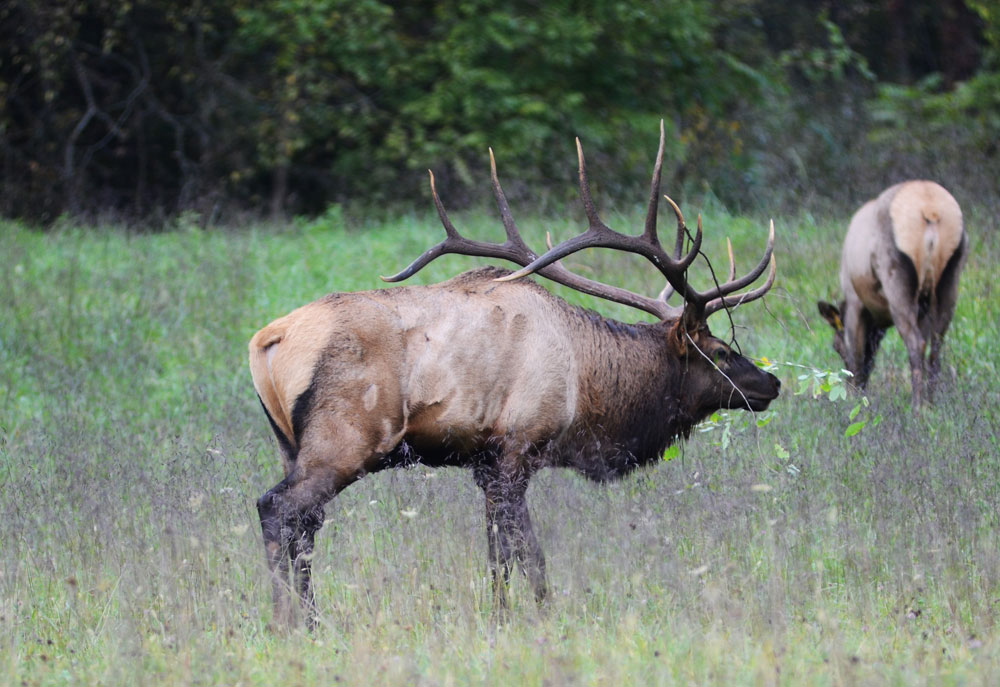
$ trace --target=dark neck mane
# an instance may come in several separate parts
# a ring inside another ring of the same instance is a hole
[[[584,357],[588,367],[581,371],[580,396],[580,413],[572,435],[559,442],[559,463],[579,470],[591,478],[602,480],[619,476],[637,467],[659,459],[665,449],[679,437],[687,437],[695,423],[704,418],[693,416],[686,402],[692,396],[684,390],[685,376],[684,361],[671,354],[668,347],[669,322],[626,324],[577,308],[578,317],[586,319],[580,335],[586,335],[589,349]]]

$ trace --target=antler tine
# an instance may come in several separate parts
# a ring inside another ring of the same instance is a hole
[[[575,140],[578,157],[578,174],[581,199],[592,231],[599,231],[608,228],[600,219],[590,193],[589,182],[587,175],[584,156],[580,140],[577,136]]]
[[[526,255],[530,255],[529,260],[533,260],[537,256],[526,246],[517,229],[504,193],[500,184],[498,177],[495,159],[492,147],[488,147],[489,152],[491,173],[491,182],[495,198],[507,236],[507,242],[515,246],[522,247]]]
[[[707,317],[713,313],[723,308],[732,308],[757,299],[764,295],[771,287],[775,281],[776,273],[776,261],[773,254],[770,259],[770,267],[767,279],[764,284],[757,288],[740,294],[732,294],[715,299],[705,306],[704,316]]]
[[[733,251],[731,241],[729,237],[727,237],[727,248],[729,260],[729,270],[727,278],[727,282],[733,281],[735,277],[735,264]]]
[[[661,172],[665,141],[664,122],[661,118],[660,123],[660,138],[652,176],[650,193],[643,237],[653,242],[657,242],[657,219],[659,192],[661,177]],[[679,257],[679,251],[677,251],[674,258]]]
[[[575,140],[578,156],[578,174],[581,200],[588,220],[588,229],[581,234],[559,244],[520,270],[497,280],[500,281],[512,281],[542,270],[551,264],[570,254],[589,247],[603,247],[616,248],[625,237],[612,230],[600,220],[590,192],[583,151],[578,136]]]
[[[671,206],[677,218],[677,231],[673,256],[674,260],[678,262],[679,269],[686,269],[697,255],[700,247],[701,239],[701,224],[699,215],[698,228],[695,246],[689,254],[684,262],[680,261],[681,254],[683,250],[683,244],[686,234],[686,225],[681,211],[679,207],[670,197],[665,195],[664,198]],[[667,285],[662,289],[657,299],[665,302],[675,291],[674,287],[668,281]],[[662,135],[662,119],[661,121],[661,137]]]
[[[709,291],[705,294],[708,298],[712,298],[729,294],[754,282],[763,272],[767,266],[773,252],[774,240],[774,226],[772,220],[770,224],[769,235],[764,254],[759,262],[752,270],[742,277],[737,279],[731,279],[717,288]]]
[[[428,170],[429,178],[429,183],[432,195],[434,205],[448,237],[457,238],[461,238],[448,217],[445,209],[436,191],[435,178],[432,170]]]
[[[383,281],[392,283],[404,280],[410,277],[436,258],[449,252],[449,245],[454,240],[462,240],[460,236],[448,217],[445,209],[436,191],[434,172],[428,169],[430,187],[434,204],[447,236],[445,240],[427,250],[403,270],[392,276],[379,276]]]
[[[657,300],[666,303],[669,298],[675,291],[671,284],[667,283],[657,296]]]
[[[471,240],[461,236],[451,222],[436,190],[433,172],[429,171],[430,187],[434,204],[446,233],[446,239],[426,251],[401,272],[388,277],[379,277],[385,282],[397,282],[407,279],[439,256],[450,253],[504,259],[520,265],[528,264],[536,258],[536,254],[528,248],[519,235],[497,177],[491,149],[490,153],[494,190],[507,236],[507,241],[501,244]]]
[[[729,281],[712,294],[718,296],[706,304],[704,312],[705,317],[723,308],[730,308],[760,298],[770,289],[774,282],[776,275],[776,260],[773,254],[774,234],[773,218],[770,222],[768,243],[760,263],[746,275],[739,279],[735,279],[731,276]],[[753,290],[739,294],[731,294],[735,290],[745,287],[757,279],[768,264],[770,265],[769,274],[764,284]],[[731,265],[731,274],[735,270]]]
[[[677,219],[677,232],[675,241],[674,258],[679,260],[683,247],[683,243],[686,232],[686,224],[682,213],[679,207],[670,197],[665,195],[664,198],[671,206]],[[698,225],[700,237],[700,221]]]
[[[542,270],[554,262],[583,249],[593,247],[604,247],[637,253],[648,259],[657,267],[673,288],[682,292],[686,300],[698,295],[687,283],[684,272],[697,256],[700,249],[702,235],[700,223],[690,251],[685,257],[678,260],[667,254],[655,236],[655,229],[650,230],[650,221],[648,215],[646,230],[642,235],[628,236],[615,231],[601,221],[591,197],[582,147],[577,137],[576,142],[579,165],[580,193],[589,225],[586,231],[557,245],[520,270],[499,279],[503,281],[514,280]],[[677,245],[681,246],[687,230],[680,210],[674,202],[667,197],[678,219],[678,232]],[[658,154],[654,172],[654,180],[659,173],[662,157]],[[635,294],[646,302],[664,304],[658,299],[651,299]]]

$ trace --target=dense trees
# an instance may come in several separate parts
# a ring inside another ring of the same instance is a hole
[[[920,167],[927,156],[921,141],[899,144],[899,128],[931,124],[961,155],[997,138],[997,0],[875,0],[853,3],[758,0],[714,0],[546,2],[330,0],[205,0],[176,3],[165,0],[3,0],[0,12],[0,213],[43,221],[68,213],[114,212],[128,217],[153,218],[191,209],[213,220],[238,209],[261,213],[315,212],[338,200],[407,201],[424,183],[423,169],[434,167],[453,199],[480,178],[487,144],[495,148],[512,194],[566,188],[572,176],[572,136],[580,135],[605,178],[604,194],[635,187],[648,173],[650,141],[661,116],[668,120],[671,187],[713,192],[728,203],[752,203],[762,195],[809,196],[865,159],[869,169]]]

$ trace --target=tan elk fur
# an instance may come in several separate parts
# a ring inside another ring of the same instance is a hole
[[[964,262],[967,242],[960,206],[948,191],[933,181],[907,181],[891,187],[859,209],[851,220],[843,246],[840,269],[840,283],[844,298],[839,308],[826,303],[819,303],[820,311],[835,329],[834,346],[861,387],[867,382],[878,345],[887,327],[895,325],[906,345],[911,369],[912,396],[916,404],[922,400],[924,382],[932,383],[938,375],[940,346],[954,311],[959,275]]]
[[[252,380],[265,408],[296,451],[301,439],[293,432],[292,413],[296,401],[313,381],[321,354],[329,368],[322,380],[337,406],[323,408],[332,423],[341,417],[364,444],[364,455],[337,455],[343,462],[335,468],[347,478],[374,469],[376,461],[407,437],[416,446],[448,443],[458,450],[486,435],[504,436],[516,431],[527,442],[557,434],[568,426],[577,412],[579,366],[571,331],[563,326],[561,303],[532,282],[493,283],[490,270],[464,274],[442,284],[333,295],[300,308],[266,326],[250,342]]]

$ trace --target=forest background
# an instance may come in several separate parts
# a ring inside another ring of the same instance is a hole
[[[425,169],[432,168],[452,206],[485,206],[487,146],[494,147],[505,187],[520,207],[559,208],[574,195],[573,136],[579,136],[602,176],[599,194],[632,198],[646,183],[659,120],[666,119],[668,146],[664,188],[677,198],[712,196],[732,211],[829,211],[841,215],[888,184],[911,176],[937,179],[962,199],[995,206],[1000,132],[1000,3],[996,0],[714,0],[547,2],[324,0],[206,0],[178,3],[166,0],[3,0],[0,14],[0,215],[45,226],[64,216],[158,227],[181,215],[206,225],[237,224],[249,218],[318,215],[337,205],[348,222],[383,207],[395,212],[427,207]]]

